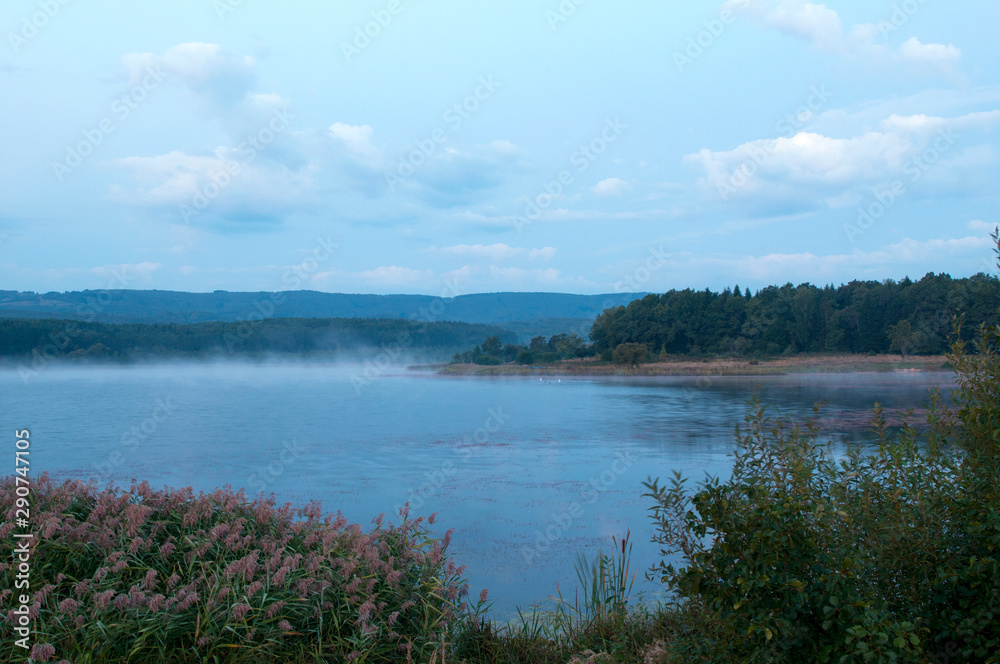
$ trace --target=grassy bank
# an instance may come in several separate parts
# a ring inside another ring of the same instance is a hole
[[[626,367],[590,358],[569,360],[529,366],[514,365],[486,366],[471,364],[454,364],[436,367],[440,375],[517,376],[721,376],[762,376],[801,373],[839,373],[907,371],[951,371],[946,356],[854,355],[799,355],[765,360],[754,360],[723,358],[699,359],[681,358]]]

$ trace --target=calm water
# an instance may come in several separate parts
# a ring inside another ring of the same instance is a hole
[[[641,481],[678,470],[697,479],[707,474],[727,475],[734,428],[746,413],[746,400],[759,383],[762,399],[784,414],[805,417],[821,399],[832,421],[849,421],[869,410],[876,400],[891,408],[922,407],[930,387],[951,387],[951,375],[903,373],[794,376],[745,379],[599,379],[571,380],[442,378],[431,375],[385,376],[357,388],[349,368],[324,366],[177,365],[117,368],[49,368],[25,384],[15,371],[0,371],[0,424],[5,432],[28,426],[32,431],[32,472],[128,483],[131,477],[173,487],[191,485],[204,491],[227,483],[254,496],[262,490],[300,504],[312,499],[366,527],[378,513],[392,514],[409,499],[423,516],[438,512],[437,530],[456,529],[451,552],[458,563],[467,565],[473,594],[487,586],[500,615],[541,600],[575,585],[573,562],[578,551],[590,556],[630,529],[634,543],[633,568],[645,569],[656,559]],[[828,434],[835,440],[863,441],[862,428],[834,424]],[[636,585],[653,594],[657,586],[640,581]]]

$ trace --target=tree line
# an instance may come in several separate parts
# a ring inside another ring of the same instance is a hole
[[[752,294],[738,286],[721,291],[672,290],[662,295],[651,294],[628,305],[609,308],[598,316],[589,333],[594,352],[609,360],[620,344],[643,344],[651,354],[763,356],[797,353],[844,353],[867,354],[898,352],[904,354],[941,354],[947,351],[956,316],[961,315],[963,337],[971,338],[981,325],[997,325],[1000,302],[1000,279],[981,273],[970,278],[954,279],[948,275],[930,273],[918,280],[853,281],[844,285],[819,287],[811,284],[771,286]]]
[[[495,326],[452,322],[419,322],[397,319],[307,319],[273,318],[253,321],[185,324],[113,324],[63,320],[0,319],[0,358],[80,358],[122,360],[169,358],[197,358],[217,356],[314,355],[334,356],[376,348],[393,346],[443,359],[449,357],[457,348],[465,348],[488,335],[507,342],[517,341],[514,334]]]
[[[455,354],[452,359],[453,363],[496,365],[514,362],[518,364],[528,365],[538,362],[553,362],[561,360],[594,356],[593,346],[577,334],[568,334],[562,333],[550,337],[538,336],[534,337],[527,346],[516,344],[505,344],[498,336],[490,337],[470,351]]]

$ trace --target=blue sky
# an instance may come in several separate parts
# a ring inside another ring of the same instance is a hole
[[[928,0],[811,3],[800,0],[738,0],[680,3],[583,0],[268,2],[261,0],[177,0],[167,3],[6,0],[0,15],[0,128],[0,289],[44,291],[115,287],[201,291],[306,288],[331,292],[458,294],[515,290],[591,293],[778,284],[914,277],[933,271],[965,276],[990,269],[989,233],[1000,220],[996,185],[1000,107],[998,3]]]

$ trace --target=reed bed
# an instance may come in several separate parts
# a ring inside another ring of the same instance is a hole
[[[466,613],[463,571],[445,555],[451,533],[440,540],[431,537],[427,526],[434,522],[402,513],[400,526],[387,525],[379,515],[367,532],[338,513],[324,515],[318,502],[296,509],[263,497],[252,501],[229,487],[196,495],[191,488],[155,490],[146,482],[123,489],[103,489],[78,481],[55,482],[45,474],[32,485],[31,614],[34,647],[30,654],[15,646],[11,633],[14,600],[24,590],[15,589],[11,557],[0,562],[0,603],[6,611],[0,661],[69,662],[79,664],[125,662],[428,662],[454,621]],[[15,499],[12,477],[0,481],[0,540],[13,546]]]

